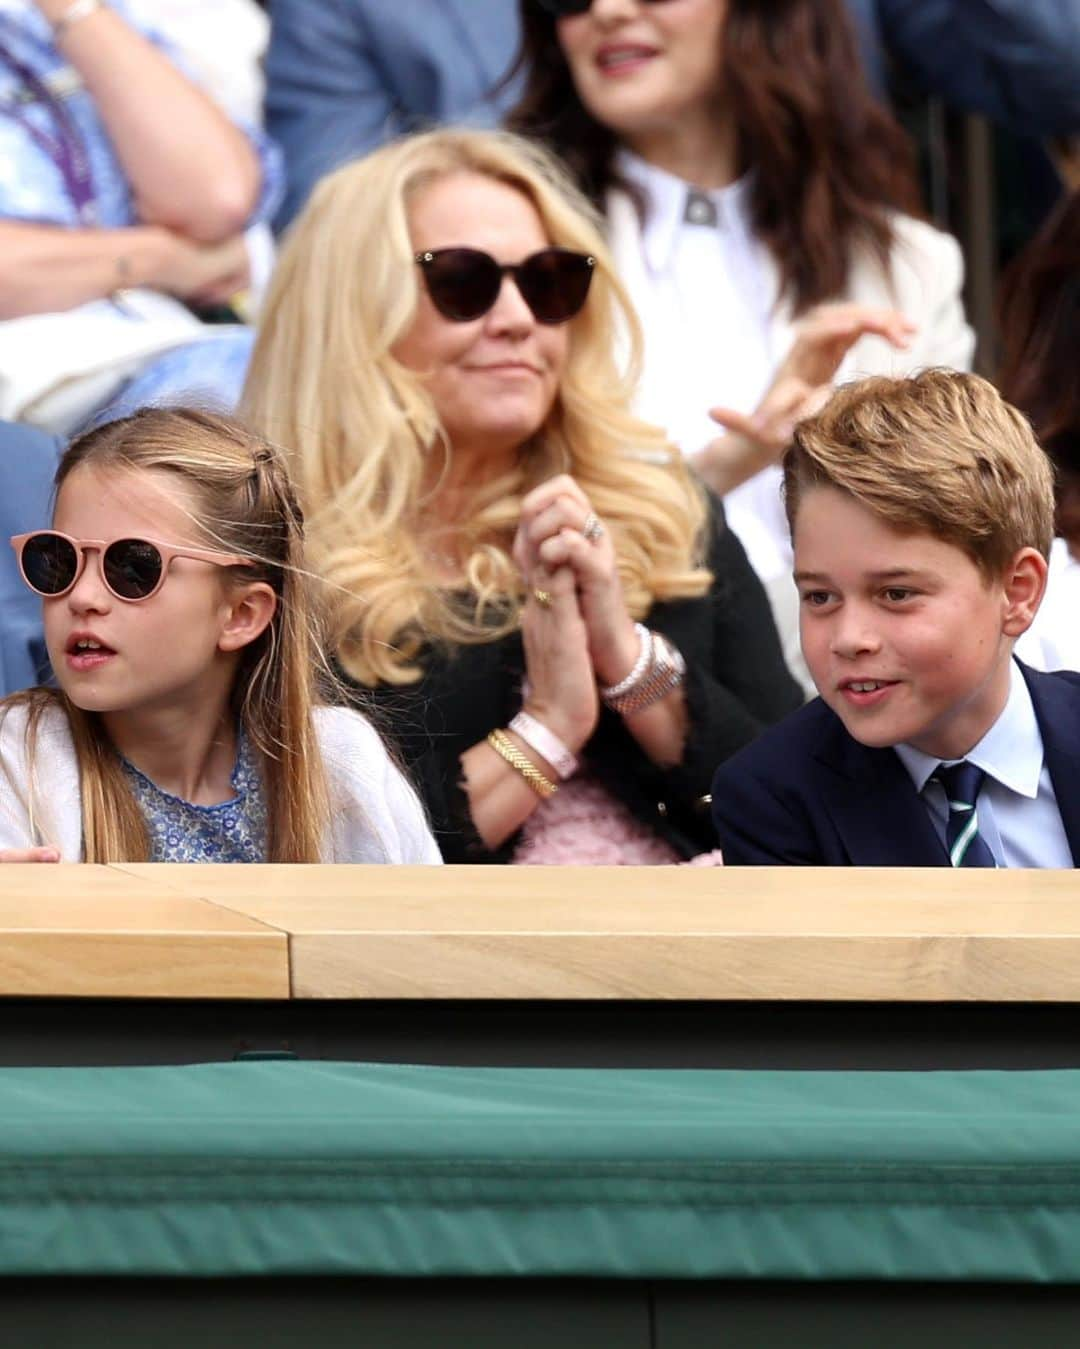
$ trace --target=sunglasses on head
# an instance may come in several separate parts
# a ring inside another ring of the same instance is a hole
[[[538,322],[549,325],[562,323],[574,317],[584,305],[595,266],[595,257],[559,247],[549,247],[534,253],[518,264],[501,264],[488,253],[476,249],[460,247],[418,252],[414,257],[422,270],[428,294],[439,313],[451,321],[464,322],[478,318],[490,311],[498,297],[504,275],[512,275],[521,295]]]
[[[593,0],[536,0],[540,7],[556,18],[570,17],[586,13],[590,8]],[[641,0],[641,2],[649,4],[665,3],[667,0]]]
[[[132,603],[149,599],[161,588],[173,559],[180,556],[221,566],[250,565],[251,559],[227,553],[174,546],[143,538],[127,537],[111,541],[86,539],[78,540],[58,531],[38,531],[11,537],[10,542],[17,555],[21,575],[28,587],[40,595],[54,598],[69,593],[84,570],[87,549],[100,553],[101,575],[108,590],[118,599]]]

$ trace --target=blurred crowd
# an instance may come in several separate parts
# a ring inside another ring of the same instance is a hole
[[[986,120],[1042,162],[1052,190],[1022,249],[1002,262],[997,332],[980,334],[981,366],[1031,422],[1056,472],[1057,517],[1046,599],[1016,653],[1035,669],[1080,669],[1080,5],[1052,0],[271,0],[0,0],[0,516],[12,536],[47,525],[56,462],[69,438],[154,407],[189,405],[233,414],[285,454],[305,521],[306,562],[322,580],[325,655],[336,698],[374,716],[417,787],[443,856],[451,861],[710,861],[712,771],[814,693],[803,652],[779,462],[796,426],[852,379],[973,368],[977,338],[965,311],[965,258],[954,236],[925,210],[925,153],[899,113],[916,96]],[[41,605],[13,558],[1,568],[0,679],[7,694],[49,678]],[[999,194],[1026,190],[1005,173]]]

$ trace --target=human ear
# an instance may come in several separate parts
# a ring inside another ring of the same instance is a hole
[[[1031,547],[1025,547],[1018,552],[1006,567],[1003,578],[1003,591],[1005,602],[1002,629],[1005,636],[1018,637],[1029,628],[1034,619],[1045,592],[1048,568],[1046,560],[1039,551]]]
[[[271,586],[264,582],[254,582],[238,589],[230,595],[223,625],[218,641],[218,648],[223,651],[237,651],[257,640],[271,623],[277,607],[277,597]]]

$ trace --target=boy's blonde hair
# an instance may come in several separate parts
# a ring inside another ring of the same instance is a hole
[[[1048,555],[1054,531],[1053,471],[1027,420],[1003,399],[991,383],[975,375],[933,368],[910,378],[873,377],[839,388],[819,414],[799,424],[783,461],[785,509],[793,532],[802,496],[813,487],[829,486],[848,494],[875,515],[899,531],[928,533],[962,549],[988,578],[999,576],[1020,549],[1031,546]]]
[[[662,431],[639,420],[632,411],[641,333],[591,208],[544,149],[503,133],[445,128],[396,141],[324,177],[287,236],[267,297],[241,407],[253,425],[289,450],[307,520],[310,564],[327,581],[331,649],[346,672],[363,685],[414,682],[426,643],[487,643],[517,627],[525,591],[510,549],[524,494],[555,472],[572,473],[611,532],[629,612],[641,618],[655,602],[705,594],[711,578],[702,565],[706,510],[702,491]],[[450,175],[479,174],[519,191],[534,207],[551,242],[596,257],[587,305],[570,323],[569,355],[553,408],[510,472],[481,485],[460,525],[471,604],[434,577],[418,515],[431,460],[445,466],[454,453],[422,376],[391,354],[415,319],[422,281],[409,234],[409,207],[428,186]],[[622,368],[616,358],[618,333],[626,336],[627,359]]]

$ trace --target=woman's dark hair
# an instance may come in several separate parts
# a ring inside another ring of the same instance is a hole
[[[855,36],[842,0],[727,0],[719,85],[736,126],[739,173],[752,169],[751,206],[754,233],[770,248],[781,272],[781,293],[790,296],[797,313],[843,292],[854,250],[867,245],[886,268],[893,239],[890,210],[921,213],[914,155],[906,134],[870,93],[862,74]],[[514,71],[524,74],[524,92],[507,119],[511,130],[545,141],[565,159],[585,192],[601,207],[605,189],[618,181],[612,164],[619,140],[614,132],[596,121],[580,102],[556,35],[555,20],[534,0],[521,0],[522,44]]]
[[[1080,476],[1080,381],[1077,377],[1077,357],[1080,350],[1080,189],[1057,205],[1039,232],[1010,266],[1002,286],[998,317],[1003,339],[1003,356],[998,382],[1006,398],[1028,416],[1043,445],[1061,470]]]

